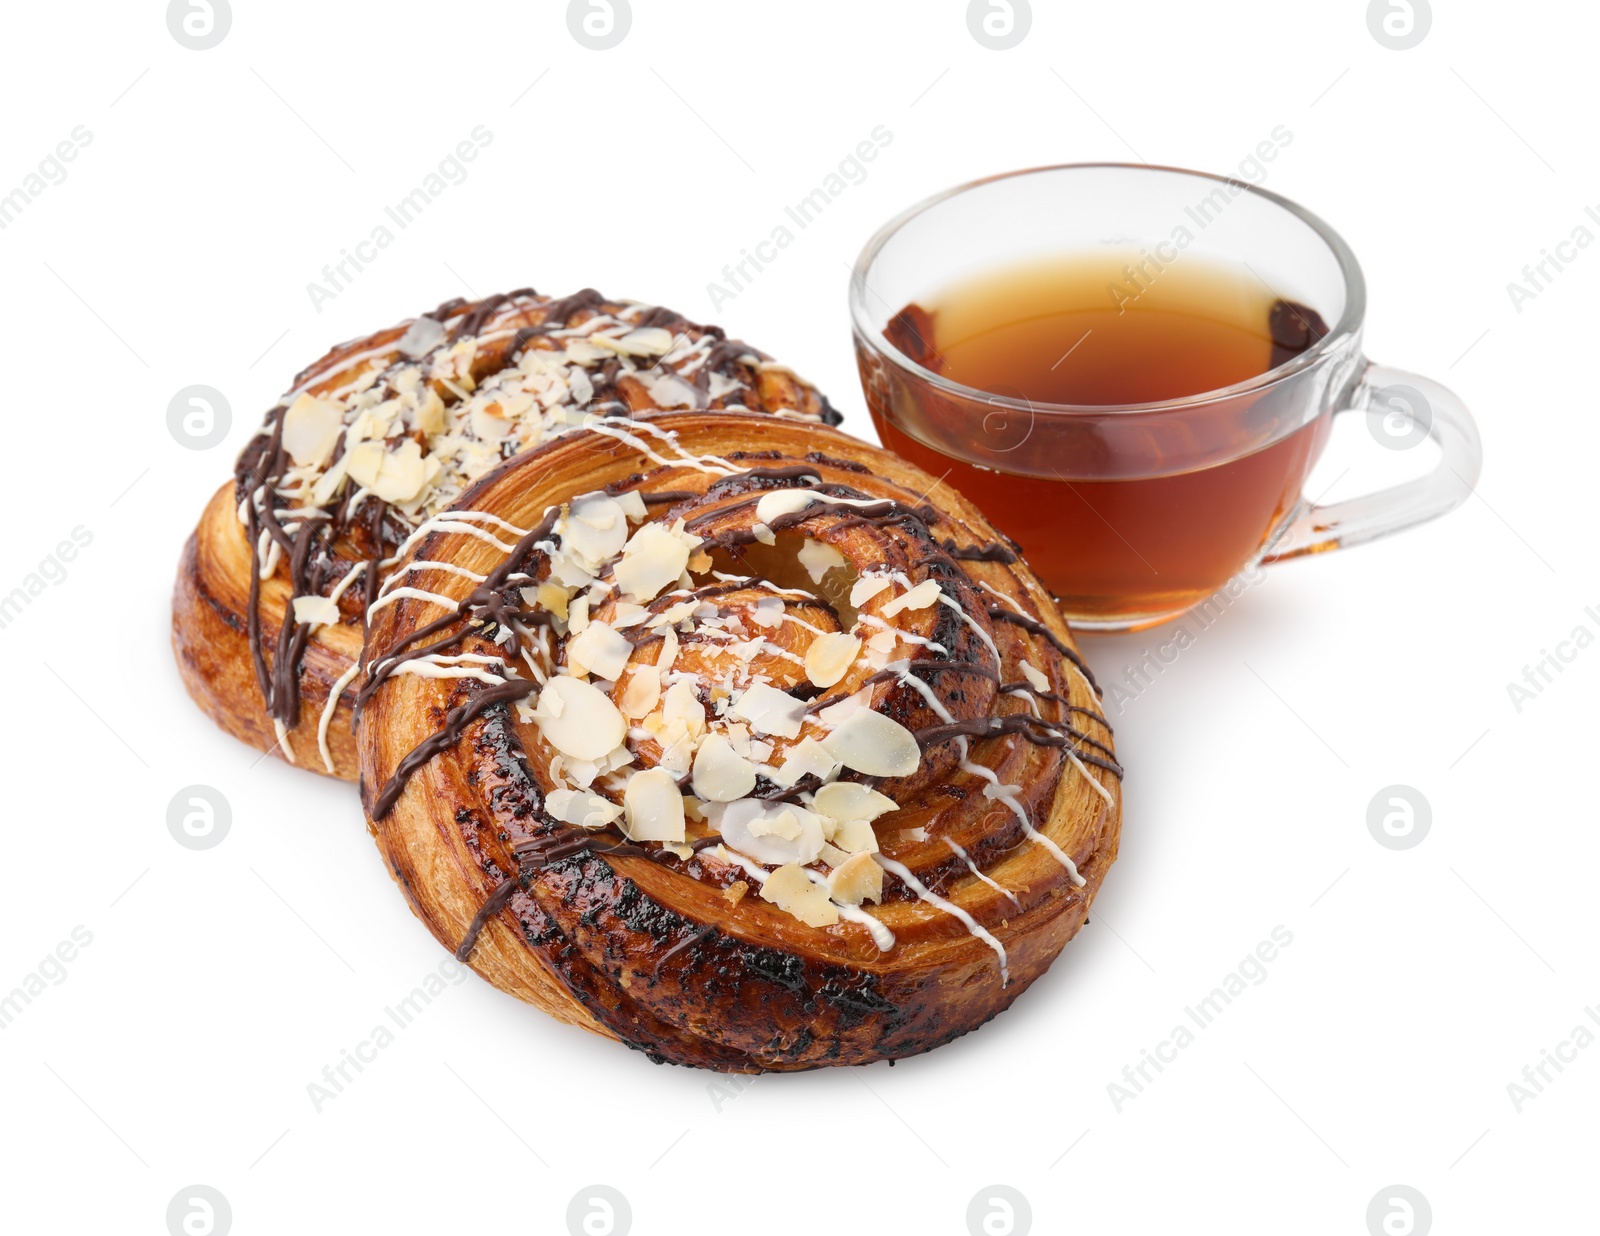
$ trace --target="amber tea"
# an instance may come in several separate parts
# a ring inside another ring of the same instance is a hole
[[[1053,589],[1072,598],[1078,618],[1139,613],[1153,620],[1196,604],[1260,551],[1264,538],[1292,513],[1327,429],[1327,416],[1280,430],[1272,399],[1236,396],[1219,400],[1219,414],[1206,422],[1209,441],[1196,442],[1194,418],[1165,417],[1160,409],[1128,408],[1125,416],[1147,420],[1140,433],[1118,433],[1116,446],[1076,418],[1053,416],[1046,405],[1104,409],[1190,399],[1253,380],[1296,357],[1328,332],[1315,309],[1281,298],[1249,268],[1189,254],[1167,261],[1137,249],[1069,255],[995,270],[950,286],[927,302],[906,305],[882,332],[899,352],[951,383],[996,396],[988,405],[945,395],[937,384],[886,392],[861,356],[869,403],[883,443],[963,492],[1022,547],[1029,562]]]

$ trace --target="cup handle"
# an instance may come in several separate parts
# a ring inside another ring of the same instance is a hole
[[[1443,515],[1465,501],[1480,477],[1482,462],[1481,440],[1474,419],[1460,399],[1443,385],[1408,371],[1368,362],[1347,403],[1334,413],[1364,412],[1376,440],[1391,449],[1404,450],[1430,436],[1443,451],[1437,466],[1426,475],[1377,492],[1322,506],[1303,499],[1293,519],[1284,527],[1262,560],[1270,563],[1367,542]]]

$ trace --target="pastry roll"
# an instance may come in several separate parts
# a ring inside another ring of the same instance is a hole
[[[504,463],[415,530],[373,599],[356,728],[365,812],[394,879],[433,936],[493,984],[561,1019],[670,1062],[743,1072],[861,1063],[924,1052],[983,1024],[1036,980],[1082,924],[1118,847],[1122,775],[1093,678],[1047,592],[972,504],[907,462],[827,428],[781,418],[687,413],[597,422]]]
[[[335,348],[304,372],[271,410],[238,461],[234,478],[215,493],[182,555],[173,600],[173,643],[183,680],[195,702],[229,733],[304,767],[352,780],[356,767],[349,712],[367,608],[420,525],[448,508],[475,479],[514,454],[591,420],[677,409],[759,411],[807,423],[837,423],[838,415],[817,391],[755,349],[662,308],[608,299],[590,289],[557,300],[526,289],[472,303],[452,300],[404,324]]]

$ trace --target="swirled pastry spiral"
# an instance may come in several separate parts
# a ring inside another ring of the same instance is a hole
[[[607,299],[591,289],[557,300],[524,290],[471,303],[452,300],[409,322],[334,349],[298,376],[239,458],[234,479],[215,494],[181,560],[174,597],[173,638],[180,670],[191,695],[223,728],[249,743],[318,770],[353,779],[356,764],[347,711],[363,634],[363,615],[418,525],[447,508],[473,480],[515,453],[591,420],[677,408],[765,412],[809,422],[839,420],[824,398],[785,368],[713,326],[699,326],[666,309]]]
[[[1122,777],[1093,681],[1047,592],[972,505],[905,461],[828,429],[771,418],[682,414],[593,425],[508,462],[416,530],[402,564],[375,596],[357,718],[364,804],[379,847],[413,908],[435,936],[491,982],[558,1017],[668,1061],[733,1071],[785,1070],[907,1056],[946,1043],[1004,1009],[1041,974],[1081,925],[1118,846]]]

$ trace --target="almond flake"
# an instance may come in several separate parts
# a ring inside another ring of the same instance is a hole
[[[809,681],[821,688],[828,688],[842,680],[854,664],[862,645],[861,639],[855,635],[834,632],[816,636],[806,650],[805,667]]]
[[[763,524],[769,524],[780,517],[796,513],[819,502],[818,498],[810,491],[794,489],[773,490],[763,495],[756,504],[756,518]]]
[[[920,764],[920,749],[914,734],[896,721],[870,709],[863,708],[849,714],[820,744],[844,765],[869,776],[900,777],[915,774]]]
[[[808,736],[790,749],[783,764],[777,771],[774,779],[777,784],[786,788],[794,785],[809,774],[825,781],[837,773],[840,767],[840,762],[827,752],[817,740]]]
[[[831,546],[821,542],[807,538],[797,556],[800,563],[806,570],[813,583],[820,583],[829,570],[845,566],[846,561],[842,553]]]
[[[860,608],[865,602],[891,586],[893,581],[884,575],[867,575],[859,578],[852,586],[849,600],[853,607]]]
[[[546,794],[545,811],[552,818],[561,822],[592,829],[604,828],[623,814],[622,808],[597,794],[585,790],[555,789]]]
[[[807,809],[789,804],[746,798],[723,804],[713,804],[707,808],[708,819],[720,832],[728,847],[760,863],[809,863],[816,859],[824,843],[822,819]]]
[[[614,340],[596,339],[597,342],[607,343],[622,352],[636,355],[653,356],[665,355],[672,347],[674,337],[671,332],[659,327],[649,327],[634,330]]]
[[[852,782],[834,782],[820,788],[813,797],[812,809],[833,821],[842,822],[861,820],[870,821],[898,809],[898,804],[892,799],[864,785]]]
[[[613,569],[618,588],[638,602],[652,601],[664,588],[676,581],[685,569],[692,546],[660,523],[648,523],[641,526],[627,542],[621,559]]]
[[[624,807],[627,835],[634,841],[682,842],[686,836],[683,800],[674,777],[664,769],[658,767],[635,773],[628,781],[624,794]]]
[[[622,711],[626,717],[633,719],[643,718],[655,709],[660,698],[660,672],[655,666],[635,666],[623,692],[620,703]]]
[[[875,830],[870,822],[860,819],[843,822],[833,822],[824,820],[824,831],[829,834],[828,823],[834,823],[828,838],[831,845],[847,853],[877,852],[879,847]]]
[[[559,521],[556,530],[560,535],[563,554],[574,558],[591,573],[597,572],[601,566],[623,551],[628,538],[627,524],[623,507],[607,494],[595,492],[573,499],[564,518]]]
[[[930,579],[918,584],[902,595],[885,604],[881,611],[881,615],[886,618],[894,616],[903,610],[916,610],[925,608],[935,603],[941,594],[940,586],[937,580]]]
[[[342,413],[338,404],[303,392],[284,413],[282,443],[297,466],[323,466],[331,452],[343,427]]]
[[[568,676],[554,676],[541,689],[534,715],[544,740],[573,760],[595,761],[607,755],[622,743],[626,735],[626,721],[609,697],[590,683]]]
[[[770,629],[782,625],[785,609],[784,601],[779,597],[761,597],[747,616],[757,626]]]
[[[714,802],[729,802],[743,797],[752,791],[756,781],[755,767],[746,759],[735,752],[727,737],[715,733],[706,737],[699,747],[693,765],[693,787],[696,795],[703,799]]]
[[[755,683],[745,690],[731,708],[732,714],[750,723],[754,730],[762,734],[794,739],[799,736],[806,707],[805,703],[766,683]]]
[[[768,875],[761,888],[761,897],[811,927],[825,927],[837,923],[839,918],[838,909],[830,902],[826,889],[811,882],[801,865],[788,864],[779,867]]]
[[[424,316],[412,321],[404,334],[400,337],[395,346],[400,353],[411,359],[418,359],[430,352],[445,339],[446,333],[442,324],[434,319]]]
[[[1050,684],[1049,679],[1038,669],[1029,662],[1025,660],[1020,663],[1023,675],[1036,691],[1048,691]]]
[[[348,453],[348,472],[351,477],[382,500],[393,503],[404,503],[417,496],[427,479],[421,449],[413,439],[406,439],[395,452],[386,451],[382,441],[363,442]]]
[[[569,640],[566,646],[566,654],[569,666],[610,681],[618,680],[626,669],[633,651],[633,643],[604,622],[596,620],[590,622],[579,635]]]
[[[567,620],[570,595],[568,590],[556,584],[547,581],[540,584],[533,594],[531,601],[563,621]],[[530,590],[523,589],[525,600]]]
[[[864,852],[853,855],[829,874],[827,881],[827,890],[831,898],[843,904],[858,905],[864,901],[881,902],[883,887],[883,869],[870,854]]]

